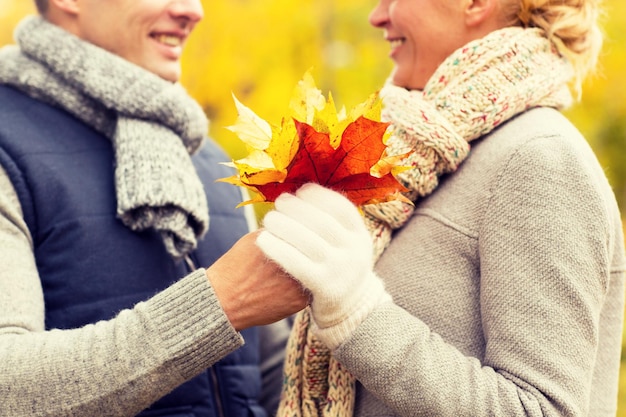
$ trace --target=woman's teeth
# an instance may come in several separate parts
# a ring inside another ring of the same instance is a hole
[[[392,39],[394,40],[390,40],[389,42],[392,49],[400,46],[405,41],[402,39]]]
[[[158,35],[154,37],[157,41],[166,45],[175,47],[179,46],[183,43],[182,42],[181,38],[176,36],[170,35]]]

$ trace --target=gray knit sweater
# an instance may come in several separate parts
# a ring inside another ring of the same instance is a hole
[[[551,109],[536,109],[518,117],[474,144],[469,159],[432,194],[418,205],[415,216],[396,236],[376,266],[395,302],[377,307],[350,339],[334,352],[335,357],[358,377],[356,416],[615,416],[624,304],[624,272],[626,264],[620,215],[612,191],[601,168],[587,143],[563,116]]]
[[[32,251],[32,240],[22,216],[19,200],[4,170],[0,169],[0,417],[65,416],[133,416],[183,382],[183,376],[202,371],[242,345],[243,340],[230,324],[221,308],[203,269],[198,270],[151,299],[121,313],[115,319],[68,331],[45,331],[43,294]],[[269,410],[276,407],[280,391],[283,351],[289,332],[287,322],[283,321],[261,329],[262,370],[264,379],[263,403]]]

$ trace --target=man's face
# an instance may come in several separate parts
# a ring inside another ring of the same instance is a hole
[[[180,59],[185,42],[195,25],[203,18],[203,10],[200,0],[78,0],[79,8],[77,26],[77,35],[82,38],[170,81],[175,82],[181,77]]]

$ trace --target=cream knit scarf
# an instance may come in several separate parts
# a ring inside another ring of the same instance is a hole
[[[407,195],[413,202],[434,191],[442,174],[454,172],[469,153],[469,142],[486,134],[507,120],[533,107],[543,106],[563,108],[572,103],[567,84],[573,74],[570,66],[560,55],[541,30],[512,27],[494,32],[459,49],[445,60],[428,82],[423,91],[410,91],[387,84],[381,91],[384,105],[383,118],[393,124],[394,132],[389,144],[391,154],[400,154],[410,150],[414,151],[403,164],[413,168],[400,174],[400,179],[409,190]],[[352,416],[355,394],[355,379],[331,355],[329,351],[315,336],[310,326],[310,313],[308,309],[297,315],[288,344],[284,373],[284,383],[278,417],[307,416]],[[364,206],[366,222],[372,234],[377,260],[389,244],[393,230],[402,227],[413,214],[414,206],[399,202]]]
[[[14,35],[19,46],[8,46],[0,49],[0,83],[10,85],[37,99],[64,109],[111,140],[115,153],[115,180],[117,200],[117,215],[127,227],[138,232],[152,228],[159,232],[170,255],[176,259],[182,258],[196,247],[198,237],[207,232],[209,220],[206,195],[189,156],[198,149],[208,132],[208,122],[203,111],[180,85],[171,83],[119,57],[80,39],[39,17],[28,17],[19,24]]]

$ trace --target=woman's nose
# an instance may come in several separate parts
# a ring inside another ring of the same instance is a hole
[[[184,18],[189,21],[195,23],[199,22],[204,16],[204,12],[202,4],[200,0],[178,0],[173,2],[170,8],[170,13],[173,17],[178,18]]]
[[[369,22],[373,27],[381,28],[385,26],[389,19],[388,16],[389,0],[380,0],[373,10],[369,13]]]

